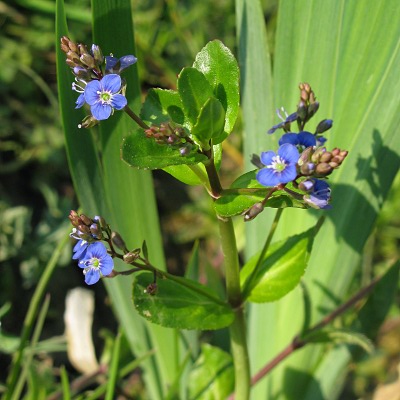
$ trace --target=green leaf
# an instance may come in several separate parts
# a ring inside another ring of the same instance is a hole
[[[157,279],[157,289],[154,295],[147,294],[147,288],[149,284],[153,283],[153,274],[145,272],[136,275],[133,290],[133,299],[135,307],[141,316],[154,323],[166,327],[184,329],[188,329],[209,330],[220,329],[231,324],[234,318],[233,312],[229,305],[216,297],[212,290],[194,281],[185,278],[175,277]]]
[[[226,113],[226,119],[224,128],[225,134],[219,138],[220,143],[233,129],[239,110],[240,95],[239,94],[239,70],[237,62],[234,56],[226,46],[217,39],[208,43],[197,55],[193,66],[204,74],[212,88],[214,95],[221,103]]]
[[[194,126],[200,113],[201,109],[209,98],[213,96],[213,92],[211,87],[204,75],[196,69],[191,67],[185,67],[180,73],[178,79],[178,91],[182,101],[185,113],[189,120],[192,126]]]
[[[302,338],[309,343],[328,343],[356,345],[364,349],[366,352],[371,353],[374,349],[373,343],[364,335],[357,332],[352,331],[343,329],[328,328],[320,330],[307,334]]]
[[[315,233],[315,229],[311,229],[306,232],[275,243],[271,245],[258,266],[257,265],[261,253],[256,254],[246,263],[241,272],[241,284],[243,296],[248,298],[249,301],[259,303],[276,301],[291,291],[299,284],[300,280],[304,273],[308,262]]]
[[[206,102],[201,109],[196,123],[191,132],[194,137],[201,143],[208,143],[212,139],[212,143],[220,143],[221,134],[223,133],[225,122],[225,111],[220,102],[215,98],[211,96]]]
[[[186,184],[191,185],[200,185],[204,183],[208,183],[208,179],[204,164],[198,164],[193,167],[189,167],[188,165],[181,165],[171,166],[164,168],[164,172],[165,171],[177,179]],[[216,165],[217,170],[219,170],[221,164],[222,154],[222,145],[213,145],[214,157],[214,161]],[[194,171],[195,168],[197,171],[197,175]],[[199,174],[202,178],[200,180]]]
[[[171,90],[166,90],[155,88],[157,89],[151,89],[148,94],[142,107],[140,115],[144,121],[150,124],[159,125],[163,122],[167,122],[172,121],[181,125],[185,125],[185,116],[183,110],[183,105],[178,92]]]
[[[201,348],[201,354],[194,365],[189,378],[189,396],[191,400],[224,400],[234,391],[234,374],[232,357],[227,353],[216,347],[204,343]]]
[[[221,216],[228,217],[241,214],[250,208],[250,207],[264,199],[270,189],[263,186],[255,179],[256,170],[244,174],[235,180],[229,189],[240,189],[245,188],[260,189],[256,191],[233,193],[229,190],[224,191],[223,195],[214,202],[215,211]],[[283,190],[279,190],[274,192],[265,204],[265,207],[278,208],[284,208],[288,207],[308,209],[308,206],[301,200],[295,198]],[[301,193],[290,184],[286,187],[295,192]]]
[[[161,169],[172,165],[191,164],[195,164],[207,160],[206,156],[193,151],[189,154],[185,156],[181,155],[178,148],[166,145],[157,144],[153,138],[147,138],[142,129],[136,129],[129,135],[123,141],[121,152],[122,158],[126,163],[133,167],[141,169]]]

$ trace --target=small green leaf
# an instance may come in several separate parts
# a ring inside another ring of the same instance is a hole
[[[146,290],[149,284],[153,283],[153,274],[146,272],[136,274],[133,289],[133,299],[135,307],[141,316],[154,323],[167,327],[182,329],[188,329],[209,330],[220,329],[230,325],[234,318],[233,312],[229,305],[218,298],[212,290],[194,281],[185,278],[177,277],[165,278],[157,279],[157,289],[155,295],[150,295]]]
[[[178,165],[174,166],[171,166],[164,168],[164,171],[168,173],[177,179],[184,183],[188,185],[201,185],[202,182],[196,173],[187,165]],[[221,164],[222,154],[222,145],[213,145],[214,156],[214,160],[217,170],[219,170]],[[206,171],[204,165],[200,163],[195,166],[197,167],[204,176],[204,177],[208,182]]]
[[[244,174],[234,181],[230,189],[244,189],[242,188],[259,189],[258,191],[233,193],[228,190],[225,191],[222,196],[213,203],[216,211],[220,216],[229,217],[241,214],[255,204],[263,200],[270,189],[259,184],[255,177],[257,170],[255,170]],[[279,190],[274,192],[265,205],[265,207],[278,208],[284,208],[288,207],[305,209],[309,207],[301,200],[295,198],[283,190]],[[301,193],[290,184],[289,183],[286,187],[295,192]]]
[[[305,271],[310,255],[312,245],[315,234],[315,229],[313,228],[304,233],[282,240],[271,245],[264,256],[262,261],[258,267],[257,263],[261,253],[257,253],[246,263],[241,272],[241,284],[244,297],[248,297],[248,300],[257,303],[270,302],[275,301],[286,295],[298,285]],[[253,273],[256,267],[258,269]]]
[[[201,109],[209,98],[213,96],[213,92],[211,87],[204,75],[196,69],[191,67],[185,67],[180,73],[178,79],[178,91],[183,104],[184,111],[193,127],[194,126],[200,113]]]
[[[157,144],[154,139],[146,137],[142,129],[137,129],[123,140],[121,152],[122,159],[131,166],[142,169],[161,169],[171,165],[194,164],[207,160],[207,157],[194,151],[188,155],[182,157],[178,148],[166,145]]]
[[[232,131],[238,114],[240,98],[239,93],[239,70],[237,62],[234,56],[228,48],[217,39],[208,43],[197,55],[193,66],[204,74],[212,88],[214,95],[221,103],[226,112],[225,131],[225,136],[220,138],[220,142]]]
[[[232,357],[227,353],[216,347],[207,344],[203,344],[201,350],[201,354],[194,365],[190,374],[189,381],[189,398],[199,400],[225,400],[234,389],[234,374]]]
[[[364,349],[366,352],[371,353],[374,349],[373,343],[364,335],[357,332],[347,330],[343,329],[328,328],[320,330],[307,334],[302,338],[309,343],[330,343],[356,345]]]
[[[150,124],[159,125],[163,122],[173,121],[174,122],[181,125],[185,125],[185,119],[182,102],[178,92],[170,90],[165,90],[157,88],[155,89],[151,89],[148,94],[142,107],[140,115],[144,121]]]
[[[225,118],[225,111],[220,102],[215,98],[211,96],[206,102],[201,109],[196,123],[191,132],[192,134],[199,142],[207,144],[212,138],[214,143],[219,143],[219,139],[224,130]]]

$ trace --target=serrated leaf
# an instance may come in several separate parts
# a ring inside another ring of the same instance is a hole
[[[225,122],[225,111],[220,102],[215,98],[211,96],[205,103],[201,109],[198,117],[196,123],[191,132],[194,137],[200,142],[207,144],[212,138],[212,143],[220,143],[221,134],[223,133]]]
[[[168,145],[157,144],[154,139],[146,137],[142,129],[137,129],[123,140],[121,151],[121,155],[123,160],[132,167],[143,169],[161,169],[173,165],[192,164],[196,164],[201,162],[207,160],[207,157],[194,151],[186,156],[182,156],[179,151],[179,149]]]
[[[243,193],[230,193],[228,189],[222,196],[214,202],[215,211],[221,216],[228,217],[241,214],[255,204],[263,200],[265,197],[269,189],[259,184],[255,178],[256,170],[244,174],[234,181],[230,189],[237,189],[244,188],[259,189],[258,191]],[[273,193],[266,203],[264,207],[279,208],[284,208],[288,207],[305,209],[309,207],[304,202],[293,197],[283,190],[280,190]],[[297,191],[290,183],[287,187],[296,192]]]
[[[257,265],[261,253],[257,253],[246,263],[241,272],[240,276],[243,295],[250,301],[257,303],[270,302],[275,301],[284,296],[296,287],[304,273],[308,262],[315,233],[315,229],[311,229],[303,233],[275,243],[271,245],[258,266]],[[257,269],[253,274],[256,267]]]
[[[217,39],[208,43],[197,55],[193,66],[204,74],[211,86],[215,97],[220,101],[226,113],[226,119],[224,129],[225,135],[220,137],[220,142],[232,131],[238,114],[240,98],[239,91],[239,70],[237,62],[234,56],[226,46]]]
[[[234,374],[232,357],[227,353],[216,347],[204,343],[201,348],[201,354],[194,365],[190,374],[189,381],[189,398],[199,400],[225,400],[234,389]]]
[[[147,286],[153,282],[153,274],[146,272],[136,274],[133,289],[133,299],[135,307],[139,314],[153,323],[172,328],[185,329],[211,330],[218,329],[228,326],[232,323],[234,316],[232,309],[228,304],[219,299],[212,290],[194,281],[180,277],[157,279],[157,289],[154,295],[147,294]]]
[[[165,90],[157,88],[149,91],[141,110],[140,117],[146,122],[150,124],[159,125],[163,122],[173,121],[174,122],[181,125],[185,125],[185,116],[183,110],[183,105],[178,92],[171,90]]]
[[[343,344],[356,345],[364,349],[367,352],[371,354],[374,349],[373,342],[364,335],[357,332],[352,331],[343,329],[327,328],[325,329],[316,331],[305,335],[304,338],[308,343],[328,343],[330,342],[338,344]]]
[[[211,87],[204,75],[196,69],[191,67],[185,67],[180,73],[178,79],[178,91],[183,104],[185,114],[192,125],[194,126],[200,113],[201,109],[209,98],[213,96],[213,92]]]

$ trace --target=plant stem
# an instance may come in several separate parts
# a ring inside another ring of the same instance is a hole
[[[150,127],[146,124],[144,122],[137,114],[133,112],[133,110],[128,107],[130,106],[125,106],[123,110],[142,128],[145,129],[149,129]]]
[[[248,400],[250,392],[250,370],[246,336],[246,328],[240,284],[240,275],[238,253],[236,245],[236,240],[233,225],[231,218],[222,219],[218,218],[222,247],[224,255],[225,265],[226,286],[228,301],[234,309],[235,314],[235,318],[229,329],[230,333],[231,350],[234,362],[235,374],[235,392],[237,400]]]
[[[250,369],[246,335],[246,326],[242,301],[240,282],[240,273],[239,260],[233,223],[231,218],[223,218],[217,215],[220,233],[222,249],[224,254],[225,270],[226,288],[228,301],[234,310],[235,318],[232,324],[229,328],[230,336],[231,350],[234,362],[235,378],[235,394],[237,400],[248,400],[250,393]],[[221,196],[222,188],[218,174],[215,167],[214,160],[210,157],[209,163],[205,164],[210,183],[212,196],[215,200]]]

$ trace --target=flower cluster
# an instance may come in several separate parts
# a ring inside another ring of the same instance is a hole
[[[327,119],[322,120],[316,127],[314,134],[305,130],[305,124],[318,112],[319,104],[309,84],[303,82],[300,86],[300,100],[296,112],[282,117],[281,110],[276,111],[283,122],[273,126],[267,133],[273,133],[280,128],[285,132],[279,140],[280,147],[277,152],[272,151],[262,152],[260,158],[253,158],[255,164],[261,169],[257,172],[256,179],[262,186],[284,188],[290,181],[294,187],[305,193],[301,196],[305,203],[312,207],[320,209],[326,209],[331,207],[329,203],[331,195],[331,190],[326,180],[328,175],[342,164],[347,155],[347,151],[336,148],[329,152],[323,145],[327,140],[322,134],[332,127],[334,121]],[[296,121],[299,132],[292,132],[290,125]],[[298,193],[288,192],[297,197]]]
[[[72,85],[72,89],[77,92],[79,96],[76,102],[76,108],[80,108],[87,103],[90,107],[91,114],[84,119],[80,127],[90,128],[102,120],[106,120],[113,114],[114,110],[122,110],[127,104],[127,100],[125,96],[126,82],[119,76],[124,70],[137,61],[136,57],[132,55],[123,56],[119,59],[111,55],[104,57],[100,47],[94,44],[89,51],[85,45],[81,44],[76,44],[64,35],[61,39],[61,49],[66,55],[66,61],[75,76],[75,81]]]
[[[79,215],[74,211],[70,211],[69,219],[74,227],[70,236],[78,240],[73,249],[73,259],[78,261],[78,266],[83,269],[85,277],[85,282],[89,285],[97,283],[101,277],[110,275],[113,271],[114,265],[112,257],[108,253],[106,246],[102,243],[104,237],[103,230],[108,238],[109,229],[103,218],[99,217],[90,218],[83,214]]]

